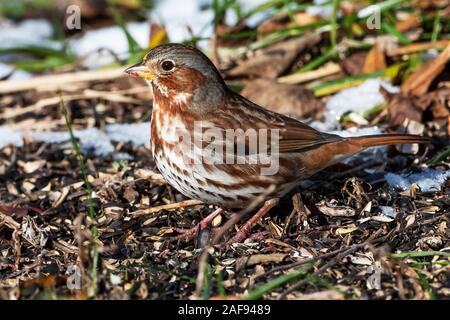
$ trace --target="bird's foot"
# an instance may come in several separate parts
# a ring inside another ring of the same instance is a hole
[[[172,238],[172,241],[185,241],[187,242],[193,240],[199,231],[205,228],[219,215],[224,211],[222,208],[218,208],[206,217],[200,221],[197,225],[192,228],[188,229],[180,228],[173,228],[173,230],[180,234],[179,235]]]
[[[250,236],[250,232],[256,223],[272,208],[278,204],[278,199],[273,199],[266,201],[264,205],[260,208],[258,212],[249,219],[231,239],[227,241],[226,246],[236,243],[241,242],[246,239]]]

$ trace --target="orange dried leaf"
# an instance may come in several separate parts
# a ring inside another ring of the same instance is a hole
[[[421,25],[421,20],[420,16],[414,14],[409,16],[405,19],[397,22],[395,28],[396,26],[396,30],[400,32],[404,32],[418,27]]]
[[[450,58],[450,44],[437,58],[420,67],[413,72],[403,84],[401,87],[402,92],[406,94],[411,94],[417,96],[419,96],[427,92],[428,89],[433,80],[444,70],[445,66]]]
[[[380,47],[377,41],[375,44],[366,56],[362,72],[364,73],[368,73],[376,71],[381,69],[385,69],[387,67],[384,54],[380,48]]]

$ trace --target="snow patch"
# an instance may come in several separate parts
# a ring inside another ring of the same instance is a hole
[[[31,77],[31,73],[18,69],[14,69],[14,67],[10,65],[3,63],[0,62],[0,79],[4,79],[6,78],[9,80],[21,80],[26,79]]]
[[[387,206],[378,206],[378,207],[381,211],[382,214],[389,217],[394,218],[396,217],[397,213],[394,209],[393,207]]]
[[[22,132],[13,130],[5,126],[0,126],[0,149],[10,144],[13,145],[20,147],[23,146],[23,134]]]
[[[111,26],[88,31],[84,35],[79,38],[73,39],[69,42],[70,49],[79,57],[85,56],[86,58],[83,62],[84,65],[89,68],[94,68],[110,64],[116,61],[112,52],[120,58],[124,58],[128,56],[128,43],[125,35],[122,29],[118,26]],[[148,22],[143,22],[139,23],[131,23],[127,24],[128,31],[140,46],[144,48],[148,46],[149,32],[149,26]]]
[[[440,191],[443,185],[450,176],[450,170],[443,170],[427,169],[421,172],[412,174],[405,174],[385,173],[385,179],[389,185],[395,188],[403,191],[409,189],[413,183],[417,184],[422,192],[429,192]]]
[[[381,86],[390,93],[395,93],[399,92],[399,88],[390,84],[386,81],[378,78],[374,79],[369,79],[360,85],[355,87],[342,90],[330,97],[326,105],[325,114],[324,112],[325,122],[313,121],[309,124],[318,130],[328,132],[339,129],[339,120],[345,113],[350,112],[361,113],[369,110],[385,102],[384,96],[380,92],[380,88]]]
[[[149,144],[150,140],[150,122],[144,122],[146,123],[126,124],[115,124],[107,125],[105,129],[107,134],[110,139],[114,141],[127,142],[132,142],[134,146],[139,146]]]
[[[149,144],[150,140],[150,122],[129,124],[115,124],[107,125],[104,131],[94,128],[90,128],[82,130],[74,130],[74,135],[79,141],[81,151],[84,153],[93,153],[99,156],[105,156],[115,151],[112,141],[121,142],[131,142],[133,145],[138,146]],[[27,136],[39,142],[54,143],[62,143],[70,141],[70,136],[68,132],[28,132]],[[25,134],[21,131],[13,130],[5,126],[0,126],[0,149],[9,144],[11,144],[19,147],[23,146],[23,138]],[[124,153],[115,155],[116,160],[129,160],[131,156]]]
[[[80,144],[80,148],[83,153],[93,153],[99,156],[105,156],[114,151],[114,147],[111,142],[108,136],[102,131],[96,128],[90,128],[83,130],[74,130],[74,136],[78,139]],[[70,140],[70,136],[68,132],[34,132],[30,133],[30,137],[38,141],[52,143],[61,143]]]
[[[61,45],[47,39],[53,35],[53,28],[50,22],[44,19],[27,19],[16,24],[13,23],[9,20],[0,20],[0,28],[3,32],[0,32],[0,43],[2,44],[2,48],[7,48],[26,45],[50,45],[55,48],[54,46],[61,47]]]
[[[338,122],[342,115],[343,115],[347,112],[353,112],[360,113],[371,109],[378,105],[383,103],[385,100],[383,96],[380,92],[380,88],[381,86],[389,92],[391,93],[395,93],[399,92],[399,88],[394,86],[383,80],[379,79],[369,79],[360,85],[352,88],[342,90],[330,98],[326,106],[325,118],[327,123],[334,123]]]

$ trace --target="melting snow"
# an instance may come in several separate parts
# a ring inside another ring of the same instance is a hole
[[[306,10],[306,13],[313,16],[320,16],[326,18],[330,18],[332,15],[333,10],[333,6],[329,0],[315,0],[313,1],[314,5],[312,6],[308,6]]]
[[[394,87],[384,80],[378,79],[370,79],[356,87],[345,89],[337,93],[329,99],[326,108],[325,117],[327,123],[336,123],[340,119],[342,115],[349,111],[358,113],[366,111],[371,109],[385,101],[383,96],[380,92],[380,85],[389,92],[394,93],[399,92],[398,87]]]
[[[366,80],[365,82],[358,86],[340,91],[331,97],[326,104],[325,117],[325,122],[314,121],[310,124],[315,128],[322,131],[330,131],[339,129],[339,120],[345,113],[350,112],[360,113],[371,109],[384,102],[385,100],[383,96],[380,92],[380,85],[389,92],[394,93],[399,92],[399,88],[394,86],[393,86],[384,80],[378,78]]]
[[[88,153],[92,152],[99,156],[106,156],[114,151],[114,147],[111,141],[130,142],[137,146],[148,144],[150,140],[150,125],[147,121],[146,123],[130,124],[115,124],[107,125],[104,131],[94,128],[90,128],[82,130],[74,130],[74,135],[79,140],[80,148],[83,153]],[[61,143],[70,141],[70,136],[68,132],[30,132],[25,135],[37,141],[51,143]],[[0,126],[0,148],[10,144],[17,146],[22,146],[24,134],[23,132],[10,129],[4,126]],[[115,154],[116,160],[125,160],[131,157],[127,154]]]
[[[23,146],[23,134],[22,132],[13,130],[5,126],[0,126],[0,149],[7,145],[11,144],[19,147]]]
[[[2,31],[0,34],[0,41],[2,48],[6,48],[27,45],[50,45],[55,48],[61,47],[61,44],[47,40],[53,35],[53,28],[50,22],[44,19],[27,19],[17,24],[10,23],[10,20],[1,20],[0,25]]]
[[[87,56],[83,63],[86,67],[93,68],[109,64],[115,62],[115,57],[110,53],[113,52],[121,58],[125,58],[128,54],[128,43],[125,35],[122,29],[118,26],[111,26],[88,31],[84,35],[79,38],[72,39],[69,44],[71,50],[78,56]],[[140,46],[144,48],[148,46],[149,30],[149,22],[142,22],[140,23],[131,23],[127,24],[128,31]]]
[[[378,207],[381,211],[383,215],[393,218],[395,218],[397,214],[393,207],[387,206],[378,206]]]
[[[450,170],[443,170],[427,169],[421,172],[412,174],[404,174],[386,173],[385,178],[389,185],[397,189],[404,190],[402,191],[409,189],[413,183],[417,184],[422,192],[430,192],[437,191],[441,190],[442,186],[450,176]]]
[[[136,146],[147,145],[150,141],[150,125],[149,121],[144,123],[128,124],[115,124],[107,125],[105,129],[107,134],[111,140],[116,141],[126,142],[130,141]]]
[[[20,80],[28,78],[32,77],[31,76],[31,74],[25,71],[18,69],[14,69],[14,67],[10,65],[3,63],[0,62],[0,79],[2,79],[8,77],[8,80]]]

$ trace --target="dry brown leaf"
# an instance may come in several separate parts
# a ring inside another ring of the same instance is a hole
[[[128,202],[133,203],[139,195],[139,193],[134,189],[132,185],[125,185],[124,187],[124,191],[123,196]]]
[[[52,207],[56,208],[57,207],[62,204],[68,195],[70,190],[70,186],[66,186],[61,189],[61,191],[57,191],[53,193],[51,193],[50,198],[52,194],[56,195],[54,196],[55,200],[52,203]]]
[[[241,62],[234,68],[229,71],[228,75],[233,77],[242,76],[246,77],[253,76],[274,79],[284,73],[292,64],[295,58],[304,50],[311,48],[319,42],[321,37],[315,33],[310,33],[300,37],[294,38],[289,40],[277,43],[271,46],[258,51],[255,56]]]
[[[418,96],[425,94],[433,80],[443,71],[447,63],[450,58],[450,45],[448,45],[444,51],[435,59],[427,63],[423,66],[414,71],[402,85],[401,89],[403,93]]]
[[[287,14],[283,14],[277,15],[272,19],[267,20],[260,24],[257,29],[260,34],[259,39],[264,38],[264,33],[267,33],[286,28],[297,26],[302,26],[314,23],[320,21],[320,17],[310,15],[305,12],[299,12],[294,15],[295,23],[292,22]]]
[[[29,174],[34,172],[43,167],[46,163],[46,161],[45,160],[41,160],[31,161],[25,162],[20,160],[16,163],[21,167],[22,167],[25,173]]]
[[[323,103],[315,98],[313,94],[308,90],[304,89],[302,86],[296,85],[278,83],[274,81],[266,79],[259,79],[249,83],[243,90],[241,94],[252,101],[279,113],[294,115],[302,117],[309,116],[321,111],[324,107]]]
[[[418,104],[415,98],[401,93],[397,94],[389,94],[384,90],[381,91],[385,96],[388,102],[387,109],[388,115],[388,119],[391,126],[399,126],[403,124],[406,119],[412,120],[417,122],[422,123],[422,117],[425,110],[426,110],[426,106]]]
[[[421,25],[421,18],[420,16],[415,14],[411,14],[405,19],[397,22],[395,28],[396,26],[396,30],[400,32],[404,32],[418,27]]]
[[[274,253],[270,254],[255,254],[250,256],[240,257],[236,260],[236,269],[238,270],[245,266],[249,266],[256,265],[271,263],[279,263],[283,261],[288,255],[289,254],[277,253]]]
[[[22,217],[26,215],[27,215],[29,210],[27,206],[22,206],[12,203],[8,203],[10,204],[0,204],[0,213],[1,213],[8,216]]]
[[[440,124],[442,126],[447,124],[450,113],[450,87],[441,87],[436,90],[425,95],[419,98],[418,103],[421,107],[423,109],[430,107],[431,113],[432,111],[433,120]]]
[[[426,50],[431,49],[444,48],[450,44],[450,40],[437,40],[439,41],[432,42],[428,42],[412,43],[412,44],[399,47],[392,49],[386,51],[387,55],[391,57],[391,56],[406,55]]]
[[[351,233],[359,229],[358,228],[354,223],[347,225],[343,227],[338,228],[335,230],[335,234],[337,235],[341,235]]]
[[[293,293],[286,296],[290,299],[301,300],[342,300],[346,297],[340,292],[336,290],[323,290],[325,291],[321,291],[305,294],[298,292],[293,292]]]
[[[362,73],[362,71],[368,52],[366,51],[360,51],[355,53],[354,53],[349,56],[341,61],[341,64],[343,71],[350,75],[357,75]]]
[[[442,8],[446,7],[450,5],[450,1],[448,0],[414,0],[413,3],[418,6],[420,7],[420,9],[438,8]]]
[[[364,73],[368,73],[376,71],[381,69],[385,69],[386,67],[386,63],[385,59],[384,54],[380,48],[380,46],[377,41],[375,44],[366,56],[363,68],[362,67],[362,72]]]
[[[320,21],[320,17],[311,15],[305,12],[299,12],[294,15],[294,18],[297,26],[302,26],[307,25]]]
[[[316,204],[316,206],[319,211],[328,216],[333,217],[349,217],[354,216],[356,215],[356,211],[352,208],[347,206],[336,206],[331,204],[324,201],[322,201]]]

